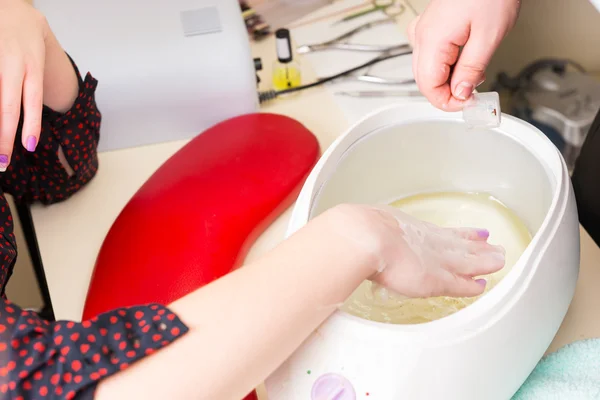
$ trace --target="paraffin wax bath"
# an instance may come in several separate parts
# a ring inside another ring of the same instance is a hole
[[[501,271],[484,277],[488,282],[485,293],[495,286],[512,268],[531,241],[531,235],[527,228],[515,213],[493,197],[483,193],[452,193],[434,193],[412,196],[396,201],[392,205],[417,218],[446,227],[471,227],[488,229],[490,233],[489,242],[503,246],[506,251],[506,265]],[[457,298],[441,297],[422,299],[409,299],[393,294],[369,281],[364,281],[344,304],[341,309],[351,314],[368,320],[396,324],[416,324],[428,322],[448,316],[473,303],[478,298]]]

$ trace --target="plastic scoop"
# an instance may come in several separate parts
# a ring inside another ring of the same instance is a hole
[[[501,113],[499,96],[497,92],[486,92],[484,93],[474,93],[469,100],[468,99],[463,108],[463,119],[468,126],[472,128],[479,127],[495,128],[500,126],[501,120]]]

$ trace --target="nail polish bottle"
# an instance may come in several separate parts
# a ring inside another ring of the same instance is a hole
[[[301,75],[299,63],[293,59],[290,33],[288,29],[278,29],[275,34],[276,40],[277,60],[273,63],[272,81],[274,90],[282,90],[295,87],[301,85]]]

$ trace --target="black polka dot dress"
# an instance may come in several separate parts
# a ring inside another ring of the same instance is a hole
[[[97,384],[100,380],[126,368],[138,360],[171,343],[186,332],[187,328],[175,315],[162,305],[155,304],[119,309],[80,323],[67,321],[49,322],[41,318],[33,312],[21,309],[6,299],[5,288],[13,269],[17,254],[11,212],[3,193],[10,193],[19,201],[38,201],[47,204],[67,199],[93,178],[98,168],[97,148],[101,116],[96,106],[94,96],[97,82],[89,73],[83,80],[76,69],[79,80],[79,96],[71,109],[62,115],[46,107],[43,112],[41,137],[36,152],[30,153],[22,147],[19,127],[11,162],[6,172],[0,174],[0,295],[0,399],[92,399]],[[74,173],[67,172],[59,160],[59,145],[67,161]]]

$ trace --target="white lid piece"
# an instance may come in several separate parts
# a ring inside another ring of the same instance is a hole
[[[487,127],[492,128],[499,127],[501,122],[501,113],[499,95],[497,92],[485,92],[483,93],[474,93],[471,97],[465,104],[463,110],[463,118],[466,124],[470,127]]]

